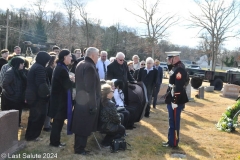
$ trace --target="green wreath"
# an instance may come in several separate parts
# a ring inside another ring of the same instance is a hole
[[[235,131],[236,126],[237,128],[238,122],[238,116],[240,113],[240,98],[235,104],[230,107],[228,107],[225,113],[223,113],[220,119],[216,125],[217,129],[227,132],[230,132]]]

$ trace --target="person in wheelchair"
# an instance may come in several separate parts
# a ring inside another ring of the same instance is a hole
[[[124,99],[124,95],[123,91],[124,85],[123,81],[119,80],[114,80],[114,101],[115,101],[118,113],[120,113],[122,114],[124,119],[123,121],[123,125],[124,125],[126,129],[131,129],[135,128],[134,125],[134,111],[130,111],[125,108]]]
[[[117,112],[115,105],[115,103],[111,100],[113,96],[113,92],[114,92],[111,88],[111,86],[107,84],[103,84],[101,87],[102,99],[102,108],[100,112],[101,128],[102,132],[106,133],[106,135],[103,140],[101,144],[104,146],[109,146],[113,139],[117,139],[123,137],[125,134],[125,128],[122,124],[121,126],[121,120],[120,116]]]

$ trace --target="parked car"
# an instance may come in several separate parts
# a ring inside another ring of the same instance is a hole
[[[160,62],[160,65],[163,69],[163,71],[167,71],[168,69],[167,62]]]
[[[200,69],[201,71],[201,67],[198,65],[189,65],[185,68],[196,69]]]
[[[233,68],[226,70],[226,72],[240,72],[240,69],[236,68]]]

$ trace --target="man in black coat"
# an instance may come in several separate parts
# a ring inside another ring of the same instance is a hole
[[[154,89],[153,94],[154,99],[153,100],[153,108],[156,108],[156,104],[158,96],[158,92],[159,93],[162,82],[163,76],[163,70],[161,66],[160,65],[160,61],[156,59],[155,62],[155,64],[154,69],[155,67],[158,71],[158,75],[157,79],[156,86]]]
[[[128,63],[124,60],[125,56],[122,52],[118,52],[116,56],[116,60],[110,64],[108,65],[107,70],[107,79],[110,80],[115,79],[122,80],[124,83],[124,87],[123,91],[124,95],[124,99],[126,106],[128,103],[128,80],[129,82],[133,82],[135,81],[131,74],[130,73],[127,64]]]
[[[145,111],[145,115],[144,116],[148,118],[150,113],[150,108],[152,97],[153,89],[155,88],[157,80],[158,72],[158,70],[154,68],[153,67],[154,60],[150,57],[149,56],[146,60],[147,66],[148,67],[140,68],[137,81],[139,82],[141,81],[145,84],[147,91],[148,103]]]
[[[76,68],[75,76],[76,80],[76,104],[74,108],[73,114],[72,125],[72,132],[75,133],[75,140],[74,149],[76,154],[80,154],[85,155],[89,153],[85,149],[86,145],[88,136],[93,132],[97,131],[98,118],[100,109],[101,90],[100,81],[98,73],[96,69],[96,65],[98,58],[99,50],[93,47],[89,47],[86,51],[85,60],[79,62]]]
[[[27,86],[25,96],[27,102],[29,106],[30,110],[28,121],[28,124],[25,136],[26,141],[38,140],[47,114],[47,109],[49,101],[50,91],[50,84],[48,80],[47,82],[47,77],[45,69],[46,64],[50,61],[50,56],[47,52],[41,51],[37,54],[36,59],[36,61],[30,69],[27,76]]]

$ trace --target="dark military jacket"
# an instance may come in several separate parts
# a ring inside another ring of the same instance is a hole
[[[184,104],[188,102],[189,101],[185,90],[186,86],[185,85],[188,80],[188,77],[187,72],[184,65],[180,60],[178,63],[176,63],[170,72],[169,80],[169,84],[173,85],[174,86],[173,88],[169,87],[168,88],[166,97],[165,102],[165,103],[169,104],[171,103],[180,104]],[[174,94],[172,97],[171,90],[172,89],[174,90]]]

